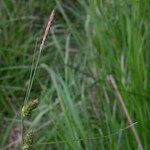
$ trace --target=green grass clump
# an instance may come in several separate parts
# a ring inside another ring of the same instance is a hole
[[[31,98],[38,97],[39,103],[37,111],[35,111],[30,120],[25,122],[29,127],[35,129],[34,146],[37,149],[70,149],[74,150],[81,149],[137,149],[138,145],[128,123],[124,112],[119,102],[111,83],[107,80],[109,75],[112,74],[117,84],[118,89],[122,96],[131,118],[142,143],[144,150],[148,150],[150,146],[149,142],[150,140],[149,134],[150,130],[149,119],[150,121],[150,79],[149,81],[150,73],[150,60],[150,43],[149,45],[150,34],[149,30],[150,24],[150,2],[147,0],[140,1],[134,0],[127,1],[117,0],[88,0],[66,1],[56,0],[51,3],[48,1],[35,1],[29,2],[21,1],[15,4],[12,0],[0,1],[1,14],[0,15],[0,50],[0,98],[1,102],[0,109],[0,125],[2,130],[0,130],[0,149],[9,146],[8,144],[14,142],[10,140],[14,126],[20,126],[21,122],[20,115],[26,91],[30,85],[36,62],[39,52],[35,46],[38,47],[43,36],[44,26],[52,9],[56,8],[55,22],[53,26],[39,60],[37,70],[31,90],[28,96]]]

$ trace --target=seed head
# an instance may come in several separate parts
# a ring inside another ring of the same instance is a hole
[[[38,104],[39,103],[37,99],[36,99],[32,101],[31,101],[24,106],[23,105],[22,112],[23,117],[30,117],[33,110],[37,108]]]
[[[32,130],[31,130],[29,131],[28,131],[26,136],[23,142],[23,150],[32,150],[33,145],[34,135]]]

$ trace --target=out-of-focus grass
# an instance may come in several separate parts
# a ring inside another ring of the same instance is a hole
[[[34,114],[31,122],[27,122],[36,131],[35,142],[36,149],[119,149],[137,149],[137,144],[133,135],[130,129],[121,130],[128,126],[126,118],[113,89],[107,79],[108,74],[113,74],[132,119],[137,123],[135,126],[145,150],[149,148],[149,136],[150,128],[149,124],[150,116],[150,109],[149,94],[150,84],[149,80],[150,74],[149,69],[150,45],[148,39],[150,38],[149,27],[149,11],[150,3],[148,0],[138,1],[124,1],[118,0],[104,1],[98,0],[62,1],[56,0],[51,3],[48,1],[19,1],[17,4],[10,0],[0,2],[1,15],[0,16],[0,81],[0,100],[1,104],[0,121],[1,130],[0,135],[2,139],[0,142],[1,148],[9,144],[10,134],[14,127],[20,125],[20,112],[24,99],[25,94],[29,81],[30,70],[33,57],[37,55],[37,50],[33,53],[37,41],[38,45],[43,35],[44,26],[51,11],[55,6],[56,10],[56,20],[49,37],[45,48],[42,53],[34,83],[31,91],[30,98],[38,98],[40,102],[39,108]]]

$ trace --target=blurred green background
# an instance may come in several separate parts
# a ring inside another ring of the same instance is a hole
[[[137,122],[134,126],[139,136],[144,150],[150,149],[150,80],[150,29],[150,0],[144,0],[140,1],[136,0],[57,0],[1,0],[0,3],[0,140],[0,149],[20,149],[19,142],[21,133],[20,129],[21,121],[21,111],[24,101],[27,89],[30,84],[30,76],[32,65],[34,69],[40,45],[49,16],[52,10],[55,9],[55,21],[41,55],[39,63],[31,91],[29,96],[29,100],[38,98],[39,102],[38,109],[33,113],[32,117],[24,122],[26,128],[32,128],[35,133],[33,148],[41,150],[58,149],[77,150],[84,149],[88,150],[107,149],[117,150],[138,149],[138,145],[134,136],[130,128],[124,112],[114,89],[108,80],[108,76],[112,74],[115,80],[133,122]]]

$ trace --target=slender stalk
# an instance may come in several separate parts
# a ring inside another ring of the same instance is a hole
[[[27,94],[24,101],[24,105],[26,105],[27,102],[30,94],[33,83],[35,77],[36,71],[37,73],[37,68],[39,63],[40,57],[46,41],[48,36],[49,31],[50,31],[52,24],[54,20],[54,12],[55,14],[54,10],[53,10],[49,18],[45,31],[42,41],[40,45],[38,56],[36,61],[34,71],[32,70],[30,70],[34,72],[33,73],[32,77],[30,77],[30,84],[27,91]],[[23,117],[21,113],[21,132],[22,140],[23,142],[23,138],[24,126]]]
[[[118,89],[117,85],[113,76],[111,74],[108,78],[108,81],[109,79],[115,91],[119,101],[122,107],[122,111],[123,110],[130,126],[131,125],[133,124],[133,122],[131,118],[127,108],[125,104],[122,96]],[[131,127],[131,131],[132,129],[133,134],[138,145],[138,149],[141,150],[143,150],[143,147],[139,136],[134,126],[132,126]]]

